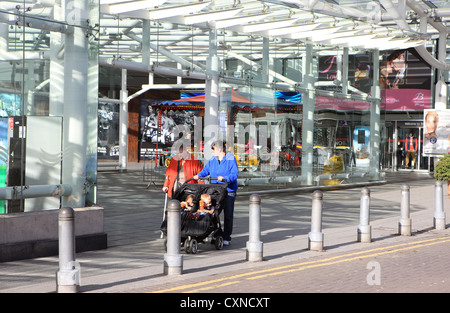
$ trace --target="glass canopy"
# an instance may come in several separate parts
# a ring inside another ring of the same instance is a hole
[[[450,5],[449,1],[385,0],[377,1],[363,0],[217,0],[100,0],[100,23],[92,25],[86,20],[86,30],[99,41],[100,57],[112,57],[147,64],[159,64],[174,60],[185,68],[203,71],[209,51],[208,29],[218,29],[218,47],[223,52],[241,56],[251,60],[261,58],[263,49],[262,40],[267,37],[274,43],[269,52],[279,58],[288,57],[299,53],[305,42],[313,42],[319,45],[347,47],[354,49],[373,49],[388,50],[414,47],[426,44],[431,40],[439,38],[439,34],[447,31],[447,23],[450,18]],[[57,28],[62,32],[70,27],[70,21],[63,21],[56,11],[53,0],[7,0],[0,3],[0,19],[12,25],[33,25],[25,30],[26,44],[30,50],[44,50],[49,47],[49,32]],[[48,23],[61,20],[57,25]],[[9,32],[9,36],[15,36],[15,32]],[[27,16],[24,21],[21,11]],[[15,38],[10,38],[9,42],[15,42]],[[15,47],[9,47],[10,52]]]
[[[386,50],[408,48],[425,44],[429,40],[438,38],[439,32],[447,28],[446,23],[450,16],[450,4],[446,1],[379,1],[360,0],[356,1],[344,0],[316,1],[306,0],[228,0],[202,1],[170,0],[146,1],[102,0],[99,36],[100,42],[100,56],[109,57],[113,56],[135,61],[147,63],[147,56],[150,63],[162,63],[177,56],[191,63],[190,68],[203,67],[209,52],[208,29],[218,29],[219,48],[224,53],[232,53],[251,59],[261,58],[263,49],[262,41],[264,37],[273,41],[275,49],[269,51],[279,59],[297,54],[306,42],[313,42],[320,45],[348,47],[355,49],[374,49]],[[145,44],[143,38],[150,38],[150,51],[149,56],[142,52]],[[151,21],[152,25],[146,34],[141,19]]]
[[[201,91],[209,95],[239,86],[241,93],[258,99],[258,109],[243,105],[231,105],[231,101],[208,101],[220,118],[221,125],[247,128],[254,135],[253,127],[276,117],[278,123],[285,117],[291,122],[282,124],[284,137],[275,142],[279,147],[293,144],[288,138],[303,139],[303,129],[315,130],[314,137],[302,142],[302,153],[312,156],[313,147],[329,145],[333,138],[350,138],[354,132],[353,126],[365,126],[372,137],[381,117],[370,111],[370,103],[382,99],[375,93],[377,80],[365,80],[365,85],[358,79],[369,76],[369,64],[376,74],[384,53],[398,49],[414,48],[430,66],[448,72],[446,56],[450,3],[446,1],[392,0],[155,0],[53,0],[7,0],[0,2],[0,60],[3,66],[0,87],[14,90],[18,96],[14,103],[22,103],[22,116],[60,117],[69,112],[65,120],[84,120],[78,104],[89,102],[85,108],[89,113],[97,112],[98,102],[105,100],[121,105],[121,122],[126,123],[126,104],[140,95],[150,88]],[[89,123],[80,126],[79,134],[89,130],[89,142],[81,142],[82,156],[79,172],[65,171],[62,181],[77,186],[79,195],[87,188],[94,189],[95,170],[89,170],[83,179],[73,183],[66,177],[76,177],[91,164],[96,164],[97,115],[91,113]],[[275,101],[274,92],[292,91],[302,94],[302,105],[319,119],[306,119],[295,106],[287,108]],[[80,74],[78,93],[71,83],[72,75],[65,75],[63,68]],[[324,164],[309,159],[305,162],[309,180],[313,174],[312,167]],[[351,112],[354,116],[347,119],[348,112],[334,112],[338,105],[352,105]],[[212,70],[221,72],[213,78],[221,77],[220,88],[212,90]],[[88,68],[76,60],[76,53],[93,62]],[[322,79],[322,75],[331,64],[336,75]],[[90,100],[76,102],[80,93]],[[346,68],[358,85],[347,83],[350,75]],[[90,87],[83,85],[86,77],[90,80]],[[316,167],[314,175],[325,175]],[[331,120],[327,111],[333,111],[335,115]],[[313,89],[317,94],[316,100],[309,91]],[[137,78],[136,71],[143,75],[142,81]],[[119,145],[127,145],[122,136]],[[212,58],[221,64],[211,65]],[[360,63],[368,66],[364,68],[355,67]],[[323,127],[312,124],[320,121]],[[123,156],[127,152],[119,148]],[[81,42],[83,49],[77,49]],[[352,123],[338,123],[345,120]]]

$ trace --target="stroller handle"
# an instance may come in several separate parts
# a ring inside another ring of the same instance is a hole
[[[205,177],[199,177],[199,180],[209,181],[212,180],[218,180],[218,178],[215,178],[207,176]],[[185,183],[187,183],[193,180],[194,180],[196,179],[192,178],[185,181]],[[228,185],[228,183],[224,178],[222,182],[224,182],[227,187]]]

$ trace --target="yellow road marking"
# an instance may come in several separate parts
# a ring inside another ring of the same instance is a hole
[[[263,278],[317,267],[330,265],[352,261],[358,259],[373,257],[399,252],[432,245],[450,241],[450,237],[441,237],[399,244],[371,249],[340,255],[334,256],[326,259],[309,261],[281,266],[268,269],[244,273],[221,278],[192,284],[184,285],[153,292],[156,293],[173,292],[188,289],[197,290],[197,291],[217,288],[218,285],[200,288],[202,286],[219,283],[230,280],[236,280],[229,283],[219,285],[222,286],[239,283],[240,281],[235,279],[244,279],[251,280]],[[372,252],[383,250],[381,252],[373,253]]]
[[[198,288],[197,289],[190,291],[185,291],[182,293],[194,293],[198,292],[203,291],[214,289],[235,284],[240,283],[240,281],[233,281],[226,283],[222,284],[209,286],[210,287]]]
[[[413,249],[432,245],[446,242],[450,241],[450,237],[448,239],[435,242],[425,243],[411,246],[403,248],[375,253],[367,255],[359,256],[352,257],[340,260],[329,262],[321,262],[318,264],[314,264],[300,267],[289,270],[279,271],[275,273],[271,273],[247,278],[245,279],[252,280],[261,278],[265,278],[271,276],[303,270],[313,268],[330,265],[357,260],[358,259],[362,259],[379,256],[394,253]],[[354,254],[360,254],[359,252]]]

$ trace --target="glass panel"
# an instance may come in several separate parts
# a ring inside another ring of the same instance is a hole
[[[380,154],[382,158],[381,163],[383,169],[393,169],[395,163],[394,159],[396,150],[395,147],[396,142],[395,138],[395,134],[393,124],[390,122],[386,122],[386,126],[382,127],[381,146],[380,151],[381,149],[381,154]]]
[[[292,180],[292,176],[301,176],[301,140],[302,118],[301,95],[296,92],[276,91],[264,88],[236,85],[233,89],[223,90],[231,96],[221,98],[220,113],[223,117],[228,113],[224,119],[227,130],[223,134],[227,141],[228,146],[236,157],[240,174],[239,179],[250,185],[258,184],[260,186],[272,182],[271,186],[283,187]]]
[[[78,202],[78,206],[90,205],[96,202],[97,178],[97,143],[98,133],[98,105],[99,67],[98,63],[99,47],[99,27],[100,23],[99,4],[99,0],[88,0],[88,10],[89,14],[88,27],[86,31],[88,40],[87,50],[88,62],[86,81],[86,93],[87,104],[86,125],[87,129],[86,138],[86,148],[85,179],[84,184],[80,186],[82,194],[86,193],[85,203]]]
[[[58,117],[28,116],[26,120],[27,124],[26,153],[25,176],[25,184],[29,186],[38,185],[59,185],[61,182],[61,158],[62,117]],[[41,197],[32,199],[25,199],[25,212],[60,207],[60,201],[59,197]]]
[[[98,108],[98,145],[97,150],[98,156],[98,160],[111,160],[118,161],[119,157],[119,103],[99,103]]]
[[[220,114],[226,122],[228,132],[224,135],[229,143],[233,143],[233,147],[240,171],[240,180],[246,186],[258,184],[261,189],[264,184],[280,188],[304,184],[301,170],[305,165],[302,159],[302,142],[303,94],[243,85],[222,86],[223,93],[231,90],[248,98],[248,103],[240,103],[222,98]],[[314,184],[339,184],[344,182],[361,181],[369,173],[372,154],[378,155],[380,151],[372,151],[373,147],[371,129],[377,121],[371,119],[370,103],[343,96],[340,81],[344,75],[338,70],[342,65],[343,50],[326,50],[322,48],[313,59],[313,74],[318,76],[317,87],[324,92],[316,94],[313,132],[313,170]],[[365,95],[372,90],[372,55],[364,50],[349,56],[349,93]],[[289,79],[302,76],[303,58],[275,60],[279,74],[291,73]],[[227,60],[224,64],[236,70],[241,62],[240,60]],[[289,72],[283,69],[289,67]]]
[[[14,5],[12,1],[6,1],[5,6],[9,13],[2,11],[0,17],[0,114],[0,139],[4,164],[0,164],[1,173],[0,182],[4,186],[17,186],[18,193],[27,186],[43,185],[70,184],[77,199],[72,206],[77,207],[85,205],[85,196],[88,202],[94,202],[95,196],[96,170],[98,86],[98,50],[97,41],[99,17],[98,0],[76,1],[69,2],[64,11],[60,9],[59,1],[28,1]],[[85,77],[87,87],[77,94],[80,109],[86,107],[85,113],[80,124],[85,126],[87,136],[85,148],[81,153],[62,153],[63,141],[63,125],[74,116],[65,116],[65,88],[75,88],[68,81],[77,75],[65,71],[63,62],[71,63],[66,54],[72,45],[65,39],[73,34],[62,21],[74,26],[74,32],[80,31],[87,42],[85,48],[87,69]],[[60,207],[60,197],[52,195],[45,195],[36,199],[24,199],[3,201],[4,205],[0,205],[0,213],[7,213],[51,209]],[[61,165],[70,154],[81,155],[82,169],[77,174],[83,182],[77,185],[63,179],[61,175]],[[82,11],[89,11],[89,16],[83,17]]]
[[[0,22],[0,66],[2,70],[1,79],[1,88],[0,99],[1,103],[2,129],[1,136],[3,161],[1,182],[3,186],[19,186],[20,191],[25,182],[25,160],[26,122],[24,114],[24,103],[25,97],[24,90],[26,69],[24,59],[26,46],[25,41],[26,35],[25,28],[16,24],[12,25],[8,25],[9,20],[17,19],[17,15],[9,14],[2,12]],[[24,212],[24,201],[20,200],[7,200],[1,201],[0,213]],[[16,13],[23,13],[23,10],[15,10]]]

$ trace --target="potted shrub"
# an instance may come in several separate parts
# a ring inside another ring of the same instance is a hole
[[[450,195],[450,154],[445,154],[435,165],[434,173],[434,177],[438,180],[443,181],[447,181],[448,185],[448,195]]]

